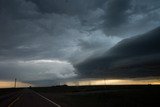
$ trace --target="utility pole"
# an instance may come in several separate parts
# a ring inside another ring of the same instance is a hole
[[[15,77],[15,81],[14,88],[16,88],[16,84],[17,80]]]

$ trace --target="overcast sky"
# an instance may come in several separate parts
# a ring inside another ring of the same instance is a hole
[[[94,71],[89,68],[83,69],[86,63],[90,63],[92,69],[94,68],[90,60],[97,58],[101,59],[107,56],[111,48],[118,46],[120,41],[126,41],[125,38],[133,38],[133,37],[150,31],[160,26],[160,0],[0,0],[0,80],[12,80],[16,77],[21,81],[32,81],[33,83],[38,81],[42,82],[49,81],[59,81],[67,79],[73,79],[85,77],[85,78],[93,77],[89,74],[93,73],[94,77],[100,77],[105,74],[107,78],[109,76],[103,72]],[[121,77],[125,76],[132,77],[129,73],[117,73],[111,71],[109,77]],[[118,48],[119,51],[115,51],[117,49],[111,49],[118,53],[122,50]],[[135,72],[133,77],[138,76],[137,72]],[[151,49],[156,46],[153,43]],[[137,43],[138,38],[133,40]],[[147,41],[140,41],[145,44]],[[144,76],[149,76],[146,72]],[[123,44],[119,47],[125,47]],[[113,62],[118,64],[120,62]],[[155,50],[159,49],[158,46]],[[145,36],[141,37],[145,39]],[[149,36],[148,38],[153,38]],[[126,44],[131,42],[127,42]]]

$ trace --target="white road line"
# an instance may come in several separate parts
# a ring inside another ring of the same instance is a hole
[[[21,95],[18,97],[12,102],[7,106],[10,107],[14,104],[14,103],[18,101],[22,95]]]
[[[41,97],[53,104],[58,107],[62,107],[61,106],[47,98],[36,92],[32,90],[32,91]]]

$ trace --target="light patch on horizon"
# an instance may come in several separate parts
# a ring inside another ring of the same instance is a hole
[[[78,86],[93,85],[146,85],[150,84],[155,85],[160,85],[160,80],[158,79],[146,79],[140,80],[136,79],[138,80],[124,79],[107,79],[109,80],[105,79],[100,79],[98,80],[84,80],[69,82],[65,83],[69,86]]]
[[[14,88],[15,82],[13,81],[0,81],[0,88]],[[21,88],[19,87],[24,87],[35,86],[33,84],[22,82],[17,82],[16,85],[16,87]]]

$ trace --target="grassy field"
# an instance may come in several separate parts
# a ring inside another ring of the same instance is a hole
[[[6,95],[7,94],[16,92],[22,89],[20,88],[3,88],[1,89],[0,90],[0,96]]]
[[[65,86],[57,87],[35,88],[31,88],[34,90],[40,93],[46,97],[54,101],[59,104],[63,107],[160,107],[160,100],[159,102],[160,96],[160,86],[157,86],[147,85],[145,86],[93,86],[69,87]]]

